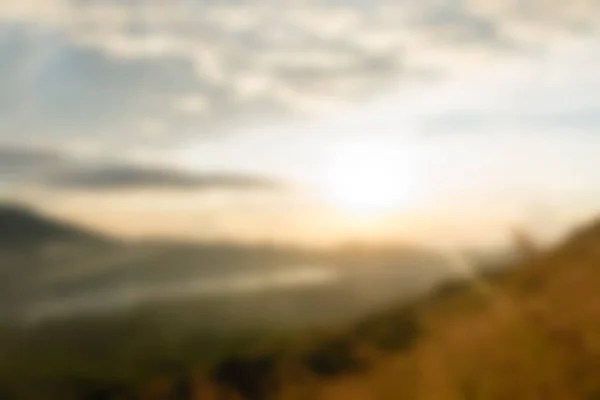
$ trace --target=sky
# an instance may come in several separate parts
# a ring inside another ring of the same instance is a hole
[[[129,238],[160,237],[188,239],[267,240],[319,245],[349,240],[415,241],[436,244],[479,244],[503,242],[512,226],[524,226],[542,238],[552,238],[597,214],[600,195],[600,77],[599,2],[588,0],[310,0],[0,0],[0,196],[108,233]]]

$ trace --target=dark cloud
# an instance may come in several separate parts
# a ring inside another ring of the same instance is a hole
[[[202,190],[218,189],[249,190],[257,189],[262,190],[277,189],[283,187],[280,182],[265,177],[225,172],[193,173],[173,169],[135,165],[113,165],[109,166],[83,166],[76,169],[65,170],[60,173],[45,176],[43,183],[53,188],[64,189],[87,190],[120,190],[158,188]]]
[[[16,184],[35,184],[54,189],[89,190],[118,190],[156,188],[200,190],[218,189],[261,190],[270,190],[283,188],[283,183],[275,179],[243,173],[225,172],[192,172],[165,167],[109,162],[87,162],[72,158],[56,150],[48,148],[33,148],[5,145],[0,147],[0,180],[7,181]]]
[[[5,145],[0,147],[0,180],[14,182],[18,182],[32,178],[42,171],[50,171],[56,168],[61,168],[67,165],[69,161],[64,155],[50,149],[16,146],[9,146]]]
[[[40,167],[45,167],[64,163],[67,159],[59,153],[52,150],[28,147],[16,146],[0,146],[0,167],[3,170],[14,170],[24,168],[26,169]]]

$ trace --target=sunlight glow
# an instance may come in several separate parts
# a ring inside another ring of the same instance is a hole
[[[344,211],[354,214],[379,214],[404,208],[416,202],[416,176],[415,165],[410,154],[395,147],[377,144],[366,140],[358,142],[353,141],[339,143],[332,147],[327,159],[322,178],[322,192],[327,202]]]

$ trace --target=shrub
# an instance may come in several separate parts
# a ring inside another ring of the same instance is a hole
[[[422,330],[417,317],[413,311],[407,308],[402,309],[385,315],[381,315],[364,321],[356,327],[355,334],[359,340],[365,342],[370,345],[379,350],[390,351],[399,351],[408,349],[412,347],[421,335]]]
[[[354,353],[352,342],[350,340],[342,338],[335,338],[326,341],[315,348],[309,351],[305,358],[305,363],[311,371],[318,375],[328,377],[335,376],[354,371],[360,370],[362,366],[361,363]]]
[[[233,389],[246,399],[251,400],[262,400],[267,397],[269,389],[273,387],[274,374],[277,363],[277,358],[273,355],[264,355],[251,358],[233,357],[226,360],[217,366],[213,374],[213,379],[220,385]]]

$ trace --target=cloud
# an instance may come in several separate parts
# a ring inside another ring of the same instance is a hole
[[[283,189],[285,185],[279,180],[264,176],[242,173],[218,171],[203,171],[193,172],[162,166],[109,161],[105,160],[84,160],[51,148],[37,148],[5,145],[0,147],[0,181],[23,186],[33,185],[56,190],[109,191],[144,189],[155,189],[208,190],[216,189],[235,190],[272,190]]]
[[[491,70],[477,77],[470,76],[469,81],[455,87],[447,93],[439,92],[439,97],[445,97],[452,106],[434,109],[423,116],[421,122],[423,129],[430,132],[457,133],[475,133],[493,131],[544,133],[563,131],[566,135],[575,132],[594,132],[600,124],[600,82],[596,72],[600,66],[600,47],[597,43],[583,41],[577,46],[568,46],[558,51],[545,53],[541,65],[531,66],[514,74]]]
[[[52,165],[61,164],[65,161],[65,157],[58,152],[46,149],[17,146],[0,146],[0,165],[3,171],[6,170],[15,170],[23,168],[27,169],[39,167],[45,168]]]
[[[120,33],[103,44],[122,41],[130,42],[127,56],[96,44],[81,43],[66,33],[28,24],[0,25],[1,36],[0,45],[0,84],[4,89],[0,95],[0,126],[4,135],[33,138],[54,142],[71,138],[92,137],[100,141],[122,137],[152,136],[156,129],[146,132],[148,116],[152,115],[153,127],[158,126],[171,137],[206,134],[250,121],[305,110],[304,104],[317,103],[322,100],[344,102],[357,97],[381,80],[381,75],[389,75],[399,68],[398,57],[366,53],[342,47],[333,51],[322,45],[293,50],[286,55],[271,47],[254,54],[242,48],[242,44],[220,46],[200,40],[190,43],[179,36],[180,50],[156,54],[135,54],[134,48],[149,48],[148,40],[152,41],[152,34],[138,38],[134,35]]]
[[[599,7],[596,2],[574,0],[566,4],[555,1],[448,0],[438,1],[340,0],[294,1],[283,4],[263,1],[173,0],[169,1],[49,0],[42,5],[33,0],[24,0],[0,8],[0,134],[50,141],[85,136],[116,141],[128,136],[140,144],[167,135],[172,141],[181,136],[199,136],[223,132],[233,126],[246,126],[249,122],[296,113],[320,111],[326,104],[338,105],[353,102],[385,88],[395,79],[422,80],[434,75],[436,81],[477,64],[493,65],[510,57],[522,57],[574,35],[588,34],[597,28]]]
[[[12,183],[19,182],[37,175],[41,171],[48,171],[57,168],[64,167],[68,162],[67,158],[59,152],[54,151],[50,149],[5,145],[0,147],[0,181]]]
[[[0,95],[0,120],[5,134],[39,137],[66,136],[105,136],[122,128],[146,115],[165,114],[170,104],[179,98],[200,91],[200,83],[196,79],[193,66],[188,60],[171,57],[155,59],[144,58],[128,59],[113,58],[97,49],[83,47],[71,44],[63,35],[42,30],[38,31],[26,25],[1,26],[2,31],[0,43],[0,71],[3,89]],[[209,91],[208,85],[204,85],[202,90]]]
[[[135,165],[103,165],[99,166],[82,166],[46,176],[42,180],[43,184],[56,189],[97,190],[123,190],[160,188],[200,190],[222,189],[237,190],[265,190],[282,188],[282,184],[273,179],[257,176],[225,172],[216,172],[194,173],[173,169]]]

